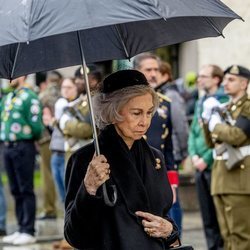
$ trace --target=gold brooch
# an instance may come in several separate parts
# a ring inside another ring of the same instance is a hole
[[[160,165],[161,161],[159,158],[154,159],[156,160],[156,164],[155,169],[157,169],[157,170],[161,168],[161,163]]]

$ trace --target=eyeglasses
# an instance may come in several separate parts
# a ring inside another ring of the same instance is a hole
[[[213,76],[203,75],[198,75],[197,79],[198,78],[213,78]]]
[[[73,89],[75,87],[73,86],[63,86],[62,84],[61,89]]]

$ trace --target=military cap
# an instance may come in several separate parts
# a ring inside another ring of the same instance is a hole
[[[117,90],[132,86],[139,85],[149,85],[145,76],[140,72],[136,70],[121,70],[111,74],[104,79],[103,84],[101,90],[101,92],[106,93],[110,93]]]
[[[224,74],[228,74],[227,73],[243,77],[248,79],[249,81],[250,79],[250,71],[246,68],[242,66],[238,65],[233,65],[229,67],[224,71]]]
[[[101,71],[100,67],[99,67],[95,64],[88,64],[87,67],[87,74],[91,74],[100,73],[101,75]],[[83,72],[83,68],[81,65],[75,72],[75,74],[74,72],[75,77],[81,77],[79,78],[83,77],[84,71]]]

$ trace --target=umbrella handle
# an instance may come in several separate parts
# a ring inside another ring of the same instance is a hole
[[[100,155],[100,150],[99,146],[97,133],[94,115],[91,97],[91,95],[88,78],[87,71],[86,61],[84,55],[83,49],[80,37],[79,31],[77,31],[78,41],[80,49],[82,63],[84,74],[84,78],[86,85],[86,90],[89,108],[90,112],[90,116],[93,130],[94,138],[94,142],[96,153],[96,155]],[[106,205],[112,207],[116,204],[117,198],[117,189],[115,185],[110,185],[110,187],[112,190],[113,192],[112,199],[113,200],[109,199],[109,195],[108,195],[106,183],[105,182],[102,186],[104,201]]]
[[[117,189],[115,185],[111,185],[109,186],[112,190],[112,200],[110,199],[108,194],[107,189],[106,183],[105,182],[102,186],[103,193],[104,199],[105,204],[108,206],[112,207],[116,204],[117,198]]]

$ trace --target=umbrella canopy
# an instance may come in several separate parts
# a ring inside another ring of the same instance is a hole
[[[129,58],[139,53],[168,45],[205,37],[221,36],[224,28],[230,21],[240,17],[218,0],[94,0],[0,0],[0,78],[12,79],[27,74],[69,66],[83,64],[88,98],[94,135],[97,138],[90,92],[86,70],[86,62],[92,62],[116,59]],[[112,200],[109,199],[105,183],[103,189],[105,204],[112,206],[116,203],[117,196],[116,187],[112,186],[113,191]],[[99,155],[98,140],[95,139],[96,151]]]
[[[139,53],[168,45],[205,37],[213,37],[221,35],[224,28],[230,21],[240,17],[218,0],[142,0],[138,1],[130,0],[76,0],[72,1],[64,0],[8,0],[10,1],[0,0],[0,77],[8,79],[31,73],[82,64],[82,55],[79,51],[83,51],[87,63],[115,59],[129,58]]]

